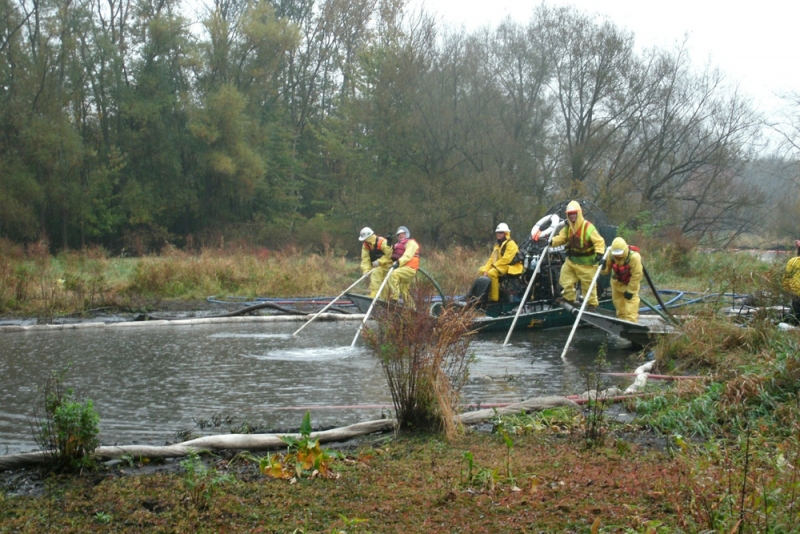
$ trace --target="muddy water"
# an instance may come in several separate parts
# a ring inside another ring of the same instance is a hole
[[[297,429],[306,409],[310,409],[314,427],[349,424],[390,414],[391,398],[379,365],[359,341],[355,348],[350,348],[357,322],[314,323],[293,338],[298,323],[236,324],[143,327],[129,330],[112,328],[40,332],[0,333],[0,455],[35,450],[29,422],[40,396],[37,389],[52,372],[70,365],[65,383],[93,401],[100,416],[101,438],[104,445],[141,443],[158,445],[175,439],[176,431],[191,430],[198,434],[229,432],[229,425],[200,430],[196,422],[232,415],[238,424],[245,420],[261,429]],[[472,377],[464,392],[464,402],[481,404],[519,401],[536,395],[577,393],[586,389],[586,372],[606,338],[602,332],[582,328],[576,333],[566,363],[559,357],[570,330],[562,329],[544,332],[516,333],[508,347],[503,347],[504,334],[480,336],[472,344],[477,361],[471,368]],[[608,371],[620,371],[637,366],[629,358],[635,353],[624,347],[624,341],[608,339]]]

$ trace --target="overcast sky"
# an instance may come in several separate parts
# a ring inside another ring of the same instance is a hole
[[[704,64],[709,61],[724,72],[727,78],[756,99],[756,107],[766,112],[772,111],[780,102],[773,94],[800,90],[800,68],[797,59],[800,54],[800,3],[795,0],[751,0],[747,2],[704,0],[663,0],[659,2],[643,0],[547,0],[550,6],[572,5],[582,11],[604,15],[618,26],[634,33],[637,47],[670,47],[686,37],[691,56],[696,64]],[[428,11],[436,14],[443,23],[472,30],[488,24],[494,26],[507,16],[520,23],[527,23],[540,0],[409,0],[411,6],[425,5]]]

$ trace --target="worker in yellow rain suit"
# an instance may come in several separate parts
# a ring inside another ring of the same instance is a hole
[[[795,323],[800,323],[800,240],[796,240],[795,244],[797,256],[788,261],[782,281],[783,286],[792,296],[792,310]]]
[[[410,296],[409,289],[411,283],[415,277],[419,268],[420,254],[420,248],[418,243],[411,236],[410,232],[406,226],[400,226],[397,230],[396,235],[398,242],[393,245],[391,256],[393,270],[388,281],[391,291],[391,297],[395,302],[402,298],[405,305],[413,307],[414,303]]]
[[[623,238],[618,237],[613,240],[611,247],[611,254],[601,274],[611,274],[612,301],[616,310],[616,314],[618,318],[637,323],[640,299],[639,295],[640,285],[643,275],[643,266],[640,254],[627,244]]]
[[[491,279],[489,295],[489,301],[496,302],[500,299],[499,281],[502,276],[509,275],[518,275],[522,273],[524,269],[523,263],[517,259],[518,246],[510,237],[510,229],[506,223],[500,223],[495,230],[497,241],[494,246],[492,254],[484,265],[479,270],[480,275],[489,277]]]
[[[363,274],[373,268],[370,278],[370,291],[369,296],[373,298],[377,295],[377,292],[387,274],[392,263],[391,256],[392,249],[386,239],[376,235],[372,229],[368,227],[364,227],[360,233],[359,240],[363,243],[361,255],[361,268]],[[387,294],[387,289],[385,286],[380,298],[386,299]]]
[[[589,288],[605,252],[605,241],[593,224],[583,218],[581,205],[576,201],[571,201],[568,205],[566,211],[568,224],[556,235],[552,237],[550,242],[552,247],[566,246],[566,252],[567,258],[561,270],[559,281],[563,291],[562,296],[565,301],[574,303],[576,296],[576,290],[575,286],[579,281],[584,292]],[[592,308],[598,305],[596,285],[588,297],[588,306]]]

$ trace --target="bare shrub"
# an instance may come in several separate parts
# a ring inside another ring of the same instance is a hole
[[[677,229],[668,229],[662,237],[663,247],[657,247],[658,253],[658,263],[663,266],[680,274],[688,275],[692,272],[691,265],[692,253],[696,246],[696,242],[688,238]]]
[[[390,390],[400,430],[442,432],[449,438],[454,437],[459,431],[454,418],[461,390],[467,379],[470,360],[469,349],[472,337],[468,315],[453,309],[445,308],[437,319],[428,314],[429,300],[421,290],[413,291],[415,308],[393,305],[377,310],[375,318],[378,326],[365,329],[364,338],[371,351],[380,359]]]

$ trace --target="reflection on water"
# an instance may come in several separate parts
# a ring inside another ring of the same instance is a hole
[[[92,399],[101,419],[102,444],[161,443],[174,440],[174,432],[185,429],[197,431],[195,420],[209,420],[216,414],[244,419],[262,429],[297,429],[306,407],[310,407],[314,426],[339,425],[380,418],[392,401],[380,366],[359,341],[356,347],[349,347],[358,323],[334,322],[312,324],[295,338],[291,334],[298,326],[294,323],[157,326],[132,329],[112,328],[47,332],[1,333],[0,340],[4,345],[0,363],[0,455],[35,449],[28,422],[39,397],[37,389],[53,371],[70,366],[66,382],[80,394]],[[565,363],[560,357],[569,330],[514,333],[510,346],[502,347],[505,334],[483,335],[473,342],[472,351],[476,357],[464,395],[464,403],[492,403],[513,402],[540,395],[578,393],[586,389],[585,369],[590,367],[606,337],[602,332],[586,329],[577,331]],[[610,341],[607,356],[610,372],[636,367],[629,359],[633,352]],[[205,432],[228,432],[226,427]]]

